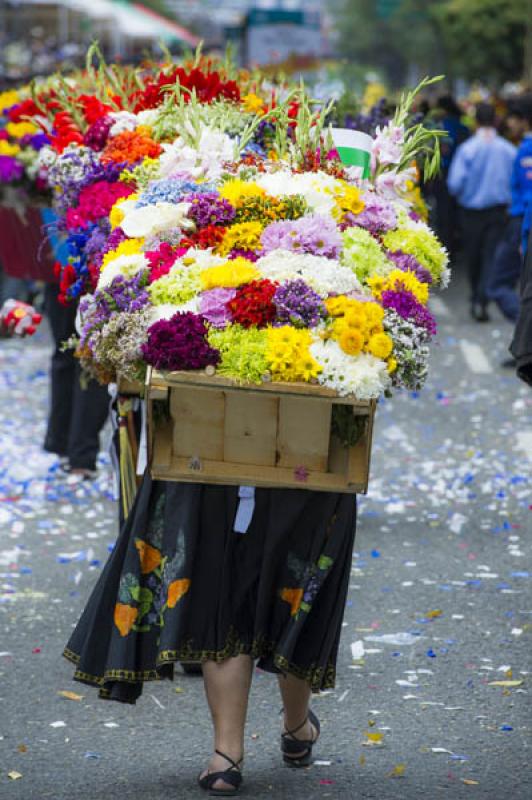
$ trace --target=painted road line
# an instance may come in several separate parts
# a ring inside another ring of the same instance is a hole
[[[530,461],[532,462],[532,431],[524,431],[516,433],[516,448],[523,451]]]
[[[493,372],[493,368],[482,348],[478,344],[462,339],[459,343],[464,358],[471,371],[477,374],[487,374]]]
[[[431,310],[437,318],[440,317],[445,317],[447,318],[451,316],[451,313],[449,308],[443,300],[439,297],[432,297],[429,304]]]

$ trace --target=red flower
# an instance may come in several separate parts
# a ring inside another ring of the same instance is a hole
[[[239,289],[234,298],[227,303],[227,307],[232,316],[232,320],[246,328],[252,326],[263,327],[274,321],[276,314],[276,307],[272,301],[278,285],[266,279],[265,280],[253,281]]]
[[[86,121],[91,125],[114,110],[111,106],[103,103],[93,96],[85,95],[81,95],[77,98],[76,102],[82,106]]]
[[[198,231],[191,233],[186,237],[182,239],[180,243],[181,247],[191,248],[196,247],[200,249],[207,249],[211,247],[215,247],[222,242],[226,229],[225,227],[214,225],[208,225]]]
[[[142,90],[133,93],[130,99],[134,104],[134,110],[137,114],[141,110],[157,107],[160,103],[164,92],[169,91],[168,86],[173,87],[177,82],[190,92],[194,91],[201,103],[209,103],[222,97],[235,102],[240,102],[240,91],[237,82],[223,79],[219,72],[215,71],[211,72],[204,71],[197,67],[187,70],[182,67],[178,67],[168,74],[162,72],[156,80],[152,78],[151,82]],[[185,94],[185,101],[188,101],[188,94]]]
[[[18,122],[23,121],[23,118],[37,115],[39,113],[36,105],[32,99],[27,99],[10,108],[7,112],[8,119],[12,122]]]

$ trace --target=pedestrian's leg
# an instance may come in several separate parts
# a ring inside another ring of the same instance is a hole
[[[61,344],[75,332],[75,307],[64,307],[57,301],[58,287],[52,284],[47,284],[45,288],[45,311],[51,328],[55,349],[51,359],[50,372],[50,406],[47,429],[44,445],[44,450],[66,456],[68,448],[68,438],[71,421],[71,417],[76,366],[76,362],[72,351],[62,351]]]
[[[252,679],[253,662],[251,656],[241,655],[218,663],[209,660],[203,664],[203,674],[206,694],[214,727],[214,750],[224,754],[237,764],[244,756],[244,731],[246,719],[249,693]],[[208,773],[227,770],[230,765],[226,759],[214,752],[207,769],[202,773],[202,777]],[[214,788],[232,788],[220,779],[214,784]]]
[[[68,446],[68,454],[70,466],[73,471],[95,471],[98,453],[100,448],[99,435],[107,419],[111,401],[106,386],[101,386],[95,380],[90,380],[86,383],[83,382],[79,366],[77,366],[74,388],[72,415]]]
[[[493,262],[496,257],[499,246],[502,242],[504,235],[506,224],[506,209],[503,207],[491,209],[485,216],[481,240],[481,269],[479,277],[479,288],[478,290],[482,305],[486,306],[489,300],[487,293],[487,289],[493,269]]]
[[[470,299],[473,312],[476,305],[481,305],[481,296],[479,290],[479,285],[482,268],[482,212],[463,210],[461,215],[462,219],[463,243],[465,257],[466,261],[471,294]]]
[[[292,675],[279,675],[278,680],[284,711],[284,732],[294,732],[290,738],[308,742],[316,740],[318,732],[309,719],[309,707],[311,691],[307,682]],[[295,754],[294,759],[299,758]]]
[[[519,250],[521,229],[521,218],[512,218],[505,228],[503,236],[496,249],[494,257],[488,269],[488,276],[486,284],[486,291],[488,298],[496,302],[501,311],[508,320],[516,322],[519,311],[519,303],[517,288],[521,267],[522,258]]]

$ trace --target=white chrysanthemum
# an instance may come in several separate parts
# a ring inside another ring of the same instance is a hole
[[[211,248],[206,249],[190,248],[185,255],[178,259],[176,261],[174,266],[187,266],[190,262],[191,258],[194,262],[194,266],[200,267],[202,269],[206,269],[217,266],[227,261],[227,258],[218,255],[213,253]]]
[[[48,169],[56,163],[59,157],[58,153],[51,147],[45,144],[39,151],[37,160],[40,167],[44,169]]]
[[[362,353],[356,356],[350,356],[343,351],[336,341],[316,339],[310,347],[311,354],[322,367],[322,371],[318,376],[319,383],[335,391],[341,396],[353,394],[360,400],[376,399],[390,386],[391,380],[386,363],[370,354]]]
[[[354,273],[347,267],[342,266],[336,261],[325,257],[299,253],[285,250],[275,250],[257,261],[256,266],[263,277],[275,281],[283,282],[289,280],[302,279],[317,292],[320,296],[325,298],[331,294],[344,294],[362,291],[361,284]]]
[[[114,137],[115,136],[126,131],[134,131],[139,124],[139,122],[136,115],[127,111],[118,111],[116,112],[110,112],[109,115],[114,121],[114,123],[110,130],[110,136]]]
[[[270,194],[277,197],[281,196],[302,195],[314,212],[322,214],[330,214],[335,207],[334,190],[341,187],[342,183],[332,176],[322,172],[310,173],[294,173],[282,171],[261,174],[256,179],[256,183]]]
[[[168,303],[152,306],[149,309],[149,326],[153,325],[156,322],[163,320],[169,320],[177,313],[184,313],[186,312],[199,313],[199,296],[193,298],[186,303],[178,305]]]
[[[223,133],[204,128],[201,133],[198,146],[193,148],[180,139],[170,144],[163,144],[164,151],[160,157],[160,174],[162,178],[169,177],[175,174],[186,175],[192,178],[204,177],[208,180],[218,179],[222,173],[224,163],[232,161],[234,156],[234,146],[230,137]]]
[[[190,207],[190,203],[182,203],[174,204],[162,202],[151,205],[125,210],[125,216],[121,223],[121,227],[126,235],[133,238],[151,236],[169,229],[178,228],[189,231],[195,227],[194,222],[186,216]],[[124,210],[123,205],[120,210]]]
[[[128,278],[132,277],[139,271],[149,266],[148,262],[143,254],[134,254],[130,255],[121,255],[107,263],[100,275],[98,282],[97,288],[100,289],[110,285],[114,278],[121,276]]]

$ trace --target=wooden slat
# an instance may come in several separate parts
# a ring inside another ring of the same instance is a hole
[[[225,422],[223,455],[224,461],[237,464],[266,465],[274,466],[276,458],[276,450],[278,407],[278,399],[270,396],[257,396],[246,393],[239,393],[227,392],[225,400]]]
[[[205,460],[193,466],[190,460],[182,458],[173,458],[169,466],[165,468],[154,466],[151,473],[155,479],[183,482],[188,482],[224,485],[251,485],[263,488],[286,488],[345,493],[361,493],[365,491],[365,484],[348,484],[344,477],[328,473],[310,472],[305,481],[297,481],[293,469],[267,466],[250,466]]]
[[[225,404],[224,393],[220,391],[207,392],[203,389],[191,388],[181,386],[172,388],[170,392],[170,413],[173,420],[173,453],[177,456],[224,460],[224,418]]]
[[[230,391],[251,393],[262,396],[266,393],[273,393],[277,395],[289,395],[304,396],[311,399],[320,399],[327,398],[331,402],[363,408],[367,411],[371,406],[373,401],[358,400],[355,396],[339,397],[334,391],[318,385],[302,382],[298,383],[284,382],[265,382],[259,385],[247,383],[239,384],[231,379],[217,375],[210,376],[202,371],[197,372],[192,371],[160,372],[153,370],[152,382],[155,385],[189,385],[202,386],[206,388],[225,388]]]
[[[323,472],[327,471],[332,405],[328,400],[310,403],[304,398],[282,396],[279,401],[279,425],[277,438],[278,466],[295,468],[301,466],[309,470],[315,470]]]

